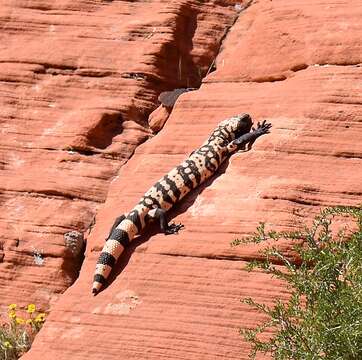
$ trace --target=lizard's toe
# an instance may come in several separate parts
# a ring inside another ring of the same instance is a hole
[[[180,223],[178,224],[173,223],[169,225],[165,232],[166,235],[174,234],[178,234],[179,230],[181,230],[184,226],[184,225]]]

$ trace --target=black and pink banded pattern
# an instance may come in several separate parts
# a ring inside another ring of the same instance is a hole
[[[165,219],[164,213],[171,208],[193,189],[194,189],[215,173],[222,162],[233,153],[249,142],[253,141],[259,136],[267,132],[271,125],[263,123],[263,125],[258,124],[258,129],[251,131],[252,123],[251,118],[247,113],[226,119],[219,124],[202,146],[191,153],[189,157],[154,184],[144,195],[129,213],[117,218],[112,228],[97,262],[92,290],[94,296],[106,285],[107,279],[121,254],[136,235],[140,234],[147,224],[154,219],[160,219],[161,229],[167,233],[176,232],[179,228],[173,229]],[[262,126],[269,128],[262,132]]]

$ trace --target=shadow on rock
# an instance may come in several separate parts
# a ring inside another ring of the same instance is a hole
[[[105,288],[111,285],[121,272],[125,269],[129,262],[132,255],[138,247],[148,241],[152,237],[160,232],[160,228],[158,222],[154,222],[146,226],[144,234],[137,236],[125,250],[120,257],[112,272],[108,278],[108,283]],[[229,163],[229,159],[227,159],[220,166],[217,172],[203,183],[193,190],[177,203],[174,208],[167,212],[168,218],[169,221],[188,210],[194,203],[199,195],[220,176],[225,173]]]

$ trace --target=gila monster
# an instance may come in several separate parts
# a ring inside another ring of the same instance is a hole
[[[136,235],[140,233],[150,221],[157,219],[160,224],[161,231],[167,234],[177,233],[183,225],[179,224],[168,224],[166,217],[166,212],[188,193],[214,174],[222,162],[237,150],[244,149],[247,144],[249,149],[252,144],[259,136],[269,133],[271,125],[265,121],[257,124],[257,128],[252,127],[252,120],[249,114],[243,114],[226,119],[219,124],[202,146],[191,153],[188,158],[164,176],[149,189],[130,212],[117,218],[111,230],[97,262],[92,290],[92,294],[96,295],[106,283],[108,277],[118,258]]]

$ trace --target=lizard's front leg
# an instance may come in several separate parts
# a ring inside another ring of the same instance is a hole
[[[234,140],[231,144],[235,146],[236,145],[238,149],[244,148],[247,143],[248,145],[249,150],[257,138],[261,136],[270,132],[270,128],[272,127],[272,123],[267,123],[265,119],[262,123],[258,122],[257,124],[257,128],[256,129],[253,127],[251,132],[245,134]]]
[[[166,213],[166,211],[160,208],[156,208],[154,214],[154,218],[158,219],[160,223],[160,227],[162,232],[166,235],[174,234],[178,234],[178,231],[182,229],[185,226],[180,223],[181,224],[176,224],[174,223],[168,224]]]

